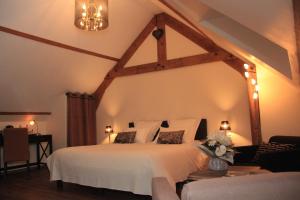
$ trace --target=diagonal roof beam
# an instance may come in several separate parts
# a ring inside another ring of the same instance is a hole
[[[214,52],[220,50],[220,48],[210,39],[199,34],[200,33],[192,29],[188,26],[174,18],[169,15],[163,13],[159,15],[163,15],[165,20],[165,23],[173,29],[190,40],[204,49],[209,52]]]
[[[104,80],[94,93],[95,96],[97,100],[96,105],[98,106],[103,95],[106,89],[111,83],[113,81],[114,77],[110,77],[110,74],[115,73],[119,70],[122,69],[134,54],[136,51],[155,27],[156,25],[156,17],[155,15],[145,27],[143,30],[137,37],[130,46],[125,52],[119,61],[107,74],[104,79]]]
[[[176,9],[170,4],[167,1],[163,0],[159,0],[159,2],[166,6],[168,8],[175,13],[187,23],[192,27],[198,31],[200,35],[201,34],[204,37],[209,39],[209,37],[201,30],[193,23],[186,17],[180,12]]]
[[[97,106],[98,106],[105,91],[115,77],[122,76],[126,76],[164,70],[211,62],[219,61],[223,61],[237,71],[243,76],[245,71],[243,67],[244,62],[239,58],[231,54],[222,48],[218,46],[210,39],[205,37],[196,31],[172,17],[164,13],[155,16],[152,19],[141,33],[124,54],[118,63],[109,71],[104,80],[98,88],[95,93],[94,93],[97,99]],[[182,35],[207,51],[209,53],[168,60],[167,61],[165,36],[158,38],[157,44],[158,58],[157,62],[124,68],[125,65],[145,39],[156,26],[164,30],[166,24]],[[253,99],[254,88],[249,77],[247,80],[250,115],[251,132],[253,144],[260,144],[262,140],[260,118],[259,99]],[[254,64],[247,62],[250,66],[251,78],[256,79],[256,68]]]
[[[0,31],[3,32],[10,34],[28,39],[45,44],[54,46],[81,53],[89,55],[106,59],[114,61],[119,61],[119,59],[114,57],[98,53],[83,49],[65,44],[61,43],[51,40],[40,37],[23,32],[22,32],[12,29],[6,27],[0,26]]]

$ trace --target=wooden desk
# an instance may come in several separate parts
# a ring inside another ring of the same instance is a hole
[[[51,154],[53,149],[52,142],[52,135],[46,134],[48,135],[42,135],[30,134],[28,137],[29,144],[35,144],[36,146],[36,155],[37,161],[33,163],[30,163],[30,166],[34,166],[35,165],[39,167],[37,168],[40,168],[41,160],[44,158],[42,157],[47,157]],[[1,133],[0,136],[0,172],[3,170],[2,165],[2,158],[1,160],[2,154],[1,148],[3,145],[3,137]],[[9,169],[13,169],[25,167],[27,165],[16,165],[18,166],[13,166],[7,168]],[[46,142],[46,146],[45,147],[41,144]],[[47,151],[49,148],[49,153],[47,153]],[[42,154],[39,153],[41,153],[42,151]]]

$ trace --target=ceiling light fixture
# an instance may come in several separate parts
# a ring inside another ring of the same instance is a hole
[[[108,27],[108,0],[75,0],[75,18],[74,22],[75,26],[81,29],[91,31],[97,31],[102,30]]]

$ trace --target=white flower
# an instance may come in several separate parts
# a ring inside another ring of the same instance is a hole
[[[224,155],[225,154],[227,150],[226,146],[222,145],[220,145],[220,146],[216,148],[215,152],[216,156],[220,157]]]
[[[209,136],[208,137],[209,140],[215,140],[221,144],[227,146],[233,145],[232,144],[231,138],[227,136],[223,133],[218,132],[213,134],[212,134]]]
[[[208,142],[208,146],[215,146],[215,145],[217,141],[215,140],[209,140]]]

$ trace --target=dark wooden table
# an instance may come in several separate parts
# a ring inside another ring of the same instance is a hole
[[[229,169],[226,171],[214,171],[207,169],[198,171],[190,174],[188,178],[188,181],[193,181],[202,179],[206,179],[222,177],[229,177],[240,176],[249,175],[266,173],[270,173],[270,171],[263,169],[257,166],[229,166]]]
[[[48,134],[44,135],[30,134],[28,137],[29,144],[35,144],[36,146],[36,158],[37,158],[36,162],[32,163],[29,164],[32,166],[38,166],[38,168],[40,168],[41,162],[44,157],[47,157],[51,154],[53,150],[52,141],[52,135]],[[0,136],[0,172],[3,170],[1,160],[2,154],[1,147],[3,147],[3,137],[1,133]],[[8,169],[13,169],[25,167],[27,165],[18,165],[14,166],[8,167]],[[46,146],[41,145],[46,142]]]

